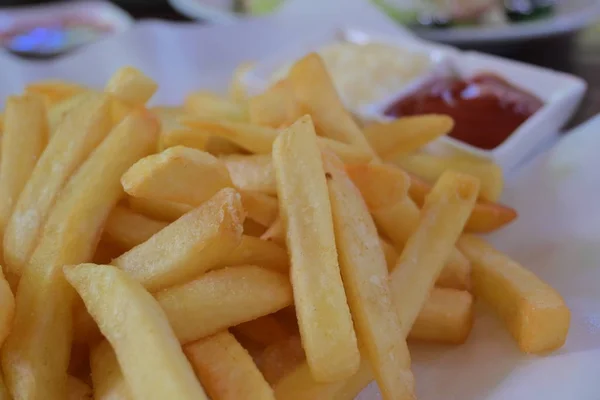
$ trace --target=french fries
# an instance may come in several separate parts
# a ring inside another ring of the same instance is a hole
[[[153,80],[146,76],[138,70],[132,67],[123,67],[116,72],[111,78],[107,84],[105,90],[127,103],[135,105],[143,105],[152,97],[159,86]]]
[[[162,200],[141,198],[129,196],[128,199],[128,205],[133,210],[148,217],[161,221],[172,222],[179,218],[193,209],[191,205]]]
[[[427,198],[421,214],[419,225],[406,244],[397,262],[396,266],[390,275],[390,284],[396,309],[406,336],[413,325],[446,260],[448,259],[474,205],[479,191],[479,184],[474,178],[449,171],[442,175]]]
[[[372,147],[382,159],[386,160],[398,154],[407,154],[416,151],[432,141],[447,134],[452,130],[454,123],[451,117],[444,115],[428,114],[430,115],[422,115],[405,117],[384,123],[376,123],[368,125],[364,130],[364,134]]]
[[[300,337],[296,335],[283,337],[267,346],[255,359],[256,364],[268,382],[272,385],[276,385],[278,381],[291,372],[304,362],[305,356]]]
[[[0,374],[0,400],[11,400],[11,398],[5,385],[3,377],[1,371]]]
[[[154,298],[137,282],[116,267],[90,264],[82,264],[64,268],[66,278],[82,298],[87,308],[98,324],[102,332],[113,347],[127,383],[135,399],[164,399],[171,398],[195,400],[208,398],[195,376],[163,312]]]
[[[114,129],[68,181],[58,197],[40,236],[39,242],[21,279],[16,297],[16,307],[13,327],[1,351],[2,367],[10,392],[14,398],[30,398],[63,399],[67,394],[67,371],[71,344],[71,336],[73,292],[65,280],[62,271],[62,266],[89,260],[92,256],[104,222],[111,210],[124,193],[119,181],[120,176],[138,159],[148,154],[155,148],[158,137],[158,124],[146,111],[140,110],[133,113]],[[73,122],[73,129],[81,126]]]
[[[94,391],[94,400],[133,400],[133,397],[122,372],[115,354],[109,342],[104,340],[92,349],[90,357],[91,375]]]
[[[198,117],[207,118],[221,119],[233,121],[248,121],[248,112],[245,106],[209,92],[203,91],[190,93],[185,99],[184,106],[185,111],[190,114]]]
[[[60,192],[67,180],[92,151],[107,135],[112,127],[111,117],[109,113],[110,100],[106,95],[89,93],[67,116],[60,125],[40,157],[19,197],[4,232],[4,256],[8,273],[20,276],[33,251],[42,228]]]
[[[240,191],[243,206],[248,215],[248,218],[264,226],[269,226],[276,220],[279,211],[277,199],[260,192],[246,191]]]
[[[279,216],[271,225],[260,237],[263,240],[272,242],[280,245],[284,247],[286,246],[286,234],[282,219]]]
[[[84,382],[79,379],[69,375],[67,382],[67,388],[68,392],[67,397],[68,400],[92,400],[92,391],[91,387]]]
[[[189,344],[184,346],[184,351],[195,372],[210,398],[214,399],[229,400],[247,399],[252,400],[275,400],[273,391],[254,363],[251,357],[229,331],[223,331],[214,335]]]
[[[180,123],[180,119],[184,117],[185,113],[181,108],[175,107],[155,107],[150,110],[156,115],[160,122],[161,126],[160,141],[159,148],[162,150],[180,145],[201,150],[205,150],[210,136],[208,133],[197,130],[193,130]]]
[[[499,229],[516,219],[518,215],[515,209],[500,204],[480,200],[475,206],[464,231],[476,233],[488,233]],[[431,186],[416,176],[412,175],[409,191],[410,196],[418,205],[422,206],[427,193],[431,190]]]
[[[487,302],[502,319],[521,350],[527,353],[540,353],[556,349],[562,346],[566,339],[570,322],[570,312],[561,296],[551,287],[519,264],[495,249],[483,240],[471,235],[464,235],[459,241],[459,246],[465,254],[473,262],[473,293]]]
[[[45,113],[44,103],[40,98],[33,95],[27,95],[22,97],[12,96],[8,98],[5,111],[4,131],[2,137],[2,145],[0,163],[0,208],[0,238],[4,231],[14,207],[46,144],[48,136],[48,128]]]
[[[235,187],[241,190],[261,192],[270,195],[277,195],[275,177],[275,173],[273,167],[271,155],[230,155],[221,157],[225,164]]]
[[[273,163],[275,169],[282,220],[287,229],[287,245],[291,261],[291,279],[301,335],[311,372],[317,381],[328,382],[347,378],[357,371],[360,360],[356,338],[340,275],[326,177],[312,122],[309,117],[303,117],[280,135],[273,146]]]
[[[150,239],[134,248],[112,261],[112,264],[126,271],[147,289],[153,292],[188,281],[214,267],[240,244],[242,234],[244,215],[239,194],[233,189],[223,189],[207,202],[182,217],[154,235]]]
[[[479,179],[481,184],[480,197],[485,200],[493,202],[498,200],[502,192],[504,184],[504,179],[501,167],[494,163],[488,160],[479,160],[472,157],[460,156],[436,156],[424,153],[416,154],[402,154],[386,160],[429,182],[435,182],[444,171],[451,170],[471,175]]]
[[[248,96],[246,88],[244,82],[244,77],[254,66],[254,62],[243,62],[234,70],[232,78],[228,90],[229,96],[234,102],[239,103],[243,103],[247,100]]]
[[[126,192],[131,196],[161,200],[198,206],[222,189],[233,186],[227,170],[222,162],[208,153],[181,146],[166,149],[160,153],[143,158],[136,163],[123,175],[121,182]]]
[[[232,328],[232,330],[236,336],[241,337],[254,343],[265,347],[277,342],[287,339],[291,334],[285,326],[273,315],[265,315],[265,316],[240,324]]]
[[[372,367],[384,399],[410,399],[414,397],[414,379],[410,370],[410,357],[406,343],[402,338],[401,326],[392,304],[392,298],[388,284],[388,274],[386,262],[377,231],[366,204],[362,199],[359,191],[345,172],[343,163],[332,154],[324,152],[323,159],[332,212],[335,235],[341,272],[359,342],[364,343],[364,352]]]
[[[37,95],[42,97],[46,106],[49,107],[83,92],[87,89],[80,85],[70,82],[59,80],[45,80],[28,84],[25,88],[25,93]]]
[[[182,285],[170,288],[157,293],[156,298],[163,309],[178,339],[184,344],[200,339],[241,323],[246,322],[277,311],[292,304],[292,291],[288,280],[285,275],[268,269],[255,266],[240,266],[225,268],[209,272],[197,279]]]
[[[250,121],[255,124],[277,128],[284,126],[288,126],[301,116],[301,112],[298,105],[293,97],[289,86],[286,80],[282,80],[273,85],[262,94],[252,97],[248,101],[248,109]]]
[[[287,273],[289,269],[289,261],[287,253],[285,249],[275,243],[247,235],[243,235],[239,244],[233,251],[226,255],[217,263],[217,267],[248,265],[256,265],[267,268],[276,270]]]
[[[447,344],[460,344],[465,342],[471,330],[473,321],[473,296],[468,292],[454,289],[440,288],[434,288],[421,309],[412,327],[408,336],[408,340],[413,340],[429,342],[435,342]]]
[[[14,296],[8,281],[5,278],[0,266],[0,349],[10,331],[13,319],[15,306],[15,301]]]
[[[146,241],[155,234],[167,226],[165,222],[153,220],[143,215],[133,212],[128,208],[117,204],[110,214],[105,224],[104,233],[104,237],[124,250],[128,250]]]

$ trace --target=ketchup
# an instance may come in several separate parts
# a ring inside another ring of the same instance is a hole
[[[455,120],[455,126],[450,136],[479,148],[488,150],[493,149],[505,141],[518,127],[543,106],[543,102],[535,96],[512,85],[502,78],[491,73],[483,73],[467,79],[451,77],[438,78],[425,85],[409,96],[401,99],[389,106],[384,114],[397,117],[433,113],[450,115]]]

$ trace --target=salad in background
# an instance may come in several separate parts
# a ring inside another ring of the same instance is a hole
[[[460,26],[485,25],[504,25],[532,21],[553,15],[556,5],[556,0],[372,0],[388,14],[403,24],[426,26],[436,28],[443,28]]]

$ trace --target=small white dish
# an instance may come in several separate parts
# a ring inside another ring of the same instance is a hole
[[[377,42],[388,44],[428,54],[435,67],[396,92],[377,101],[352,111],[365,121],[383,121],[391,119],[384,114],[385,109],[395,100],[409,93],[433,76],[439,76],[453,72],[464,78],[484,72],[489,72],[497,75],[520,88],[535,95],[546,104],[517,129],[510,137],[497,147],[491,150],[484,150],[450,137],[443,137],[436,141],[433,150],[447,152],[466,152],[474,156],[494,160],[508,173],[536,150],[559,132],[576,110],[587,88],[586,82],[577,77],[547,69],[476,52],[463,52],[451,47],[436,44],[409,36],[389,36],[373,34],[357,29],[345,29],[336,37],[328,40],[343,39],[358,43]],[[319,40],[311,40],[289,52],[279,54],[275,57],[258,63],[246,76],[249,87],[255,93],[264,90],[270,82],[270,77],[277,68],[327,44],[330,42],[319,37]]]

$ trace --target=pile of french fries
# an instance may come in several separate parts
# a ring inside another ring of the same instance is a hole
[[[442,115],[425,115],[362,126],[343,107],[320,57],[311,53],[293,65],[287,77],[256,97],[248,97],[235,76],[229,97],[199,91],[188,95],[182,107],[146,107],[158,85],[138,70],[128,67],[117,71],[102,92],[67,82],[47,81],[30,84],[21,95],[8,97],[1,123],[0,196],[0,226],[3,265],[0,281],[0,400],[114,399],[199,399],[226,400],[253,399],[353,399],[371,380],[376,380],[384,399],[415,399],[415,384],[407,340],[458,345],[466,341],[472,328],[474,297],[490,304],[524,353],[541,353],[559,348],[567,337],[570,313],[557,291],[475,235],[499,229],[517,217],[515,210],[497,203],[503,184],[501,169],[490,162],[461,157],[437,157],[422,151],[425,145],[452,130],[452,119]]]

